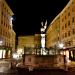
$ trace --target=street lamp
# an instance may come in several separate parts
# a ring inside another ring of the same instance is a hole
[[[12,25],[13,17],[11,16],[9,16],[9,23],[12,28]]]
[[[58,45],[60,49],[63,49],[64,45],[63,43],[59,43],[59,45]]]
[[[0,44],[1,47],[3,43],[3,42],[1,39]]]

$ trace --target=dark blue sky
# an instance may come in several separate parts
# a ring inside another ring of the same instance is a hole
[[[49,24],[60,11],[62,10],[69,0],[6,0],[10,6],[14,13],[16,18],[16,23],[14,23],[14,29],[18,36],[19,35],[28,35],[36,33],[39,33],[40,32],[41,22],[41,21],[45,21],[47,18],[48,22],[48,26]]]

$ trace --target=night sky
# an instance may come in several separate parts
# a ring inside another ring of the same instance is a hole
[[[41,21],[45,22],[46,18],[48,22],[48,26],[49,24],[60,11],[62,10],[69,0],[6,0],[13,11],[15,15],[14,16],[14,21],[13,22],[14,26],[13,27],[17,35],[31,35],[36,33],[40,33]]]

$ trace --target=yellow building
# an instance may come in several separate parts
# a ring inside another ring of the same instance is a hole
[[[29,48],[32,49],[34,48],[34,35],[30,35],[26,36],[19,36],[18,39],[18,52],[20,50],[23,54],[23,51],[29,49]]]
[[[32,53],[32,54],[36,54],[36,51],[40,49],[40,44],[41,46],[40,41],[41,43],[41,38],[40,34],[35,34],[33,35],[21,36],[18,37],[18,52],[23,53],[25,52],[23,51],[27,52],[25,51]]]
[[[68,63],[69,61],[69,59],[74,60],[75,60],[75,0],[70,0],[64,8],[54,19],[50,24],[47,30],[46,35],[46,47],[48,48],[53,47],[56,42],[59,41],[59,43],[63,43],[63,47],[64,53],[61,53],[67,56],[66,57]]]
[[[70,0],[64,8],[54,19],[50,24],[46,32],[46,47],[48,47],[49,48],[51,44],[52,47],[55,42],[55,40],[56,42],[59,35],[59,41],[63,42],[65,46],[66,47],[75,46],[75,8],[74,10],[75,6],[75,0]],[[59,29],[59,33],[58,31]]]
[[[64,53],[66,56],[68,61],[69,59],[74,60],[75,60],[75,0],[70,0],[63,10],[61,11],[60,16],[60,39],[64,44],[65,51]]]
[[[50,24],[46,32],[46,48],[54,47],[54,45],[59,41],[59,37],[60,29],[59,31],[60,27],[59,29],[60,23],[60,16],[59,15],[55,17],[55,18]]]
[[[62,11],[60,14],[60,38],[64,43],[64,45],[66,48],[71,47],[75,47],[75,0],[70,0],[68,4],[66,6]]]
[[[10,58],[11,48],[12,50],[11,43],[11,37],[12,23],[12,15],[14,15],[12,11],[9,7],[8,4],[4,1],[6,0],[0,0],[0,59],[3,58]]]

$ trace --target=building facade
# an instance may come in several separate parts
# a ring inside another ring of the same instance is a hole
[[[12,15],[14,15],[12,11],[9,7],[5,0],[0,0],[0,58],[10,58],[11,56],[11,51],[12,49],[11,44],[11,40],[12,26]]]
[[[60,40],[64,43],[65,51],[66,49],[65,54],[67,55],[67,59],[75,60],[75,8],[74,10],[75,6],[75,0],[70,0],[66,6],[65,7],[60,14]]]
[[[56,16],[54,20],[52,21],[47,29],[46,34],[46,48],[54,47],[55,45],[59,40],[60,28],[59,29],[60,25],[60,16],[58,16],[60,15]]]
[[[24,52],[31,52],[31,50],[29,50],[34,48],[34,35],[28,35],[28,36],[20,36],[18,37],[18,50],[19,50],[23,52],[24,53]],[[25,51],[23,52],[23,51]]]
[[[20,36],[18,38],[18,49],[17,50],[22,52],[22,53],[26,53],[26,55],[28,51],[29,53],[27,54],[39,54],[40,49],[41,45],[41,38],[40,34],[34,34],[34,35]],[[24,51],[25,52],[23,52],[23,51]]]
[[[75,0],[70,0],[64,8],[54,19],[50,24],[46,32],[46,46],[47,48],[52,47],[53,47],[56,42],[58,41],[60,42],[56,44],[63,43],[64,46],[63,47],[65,51],[63,54],[66,55],[67,59],[66,57],[67,61],[70,57],[71,58],[75,60],[75,8],[74,10],[75,6]]]
[[[75,4],[75,0],[70,0],[68,4],[66,6],[62,11],[60,14],[60,31],[61,35],[60,33],[60,38],[64,43],[65,47],[68,47],[75,46],[75,8],[74,10]]]

